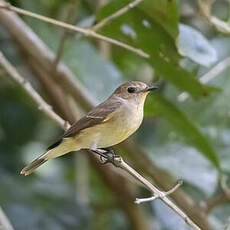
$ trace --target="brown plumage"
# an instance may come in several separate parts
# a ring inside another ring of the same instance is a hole
[[[66,131],[61,139],[50,146],[47,152],[36,159],[22,170],[20,174],[28,175],[34,171],[38,167],[48,160],[62,155],[72,151],[76,151],[85,148],[92,149],[109,147],[119,143],[135,132],[142,122],[143,116],[143,108],[145,99],[149,91],[157,87],[150,87],[144,83],[135,81],[125,83],[118,87],[108,99],[94,108],[77,122],[75,123]]]

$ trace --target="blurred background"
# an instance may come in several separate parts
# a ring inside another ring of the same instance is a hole
[[[0,50],[17,70],[53,108],[62,118],[72,123],[79,118],[94,105],[107,98],[120,83],[131,80],[139,80],[150,84],[156,82],[159,86],[158,92],[148,96],[145,107],[145,117],[141,128],[124,144],[117,146],[116,151],[139,172],[164,191],[172,187],[179,178],[184,181],[184,185],[170,196],[203,230],[230,229],[230,219],[229,190],[220,184],[220,168],[228,179],[230,172],[230,89],[229,67],[230,63],[230,0],[207,1],[174,0],[143,0],[139,5],[97,30],[97,32],[140,49],[151,56],[148,59],[122,48],[25,16],[20,16],[0,9]],[[181,230],[190,229],[182,219],[159,200],[139,205],[133,203],[136,197],[147,197],[151,195],[147,190],[118,174],[108,166],[102,166],[86,152],[72,153],[47,163],[30,176],[24,177],[19,174],[20,170],[33,159],[39,155],[62,135],[63,131],[57,124],[43,113],[34,102],[0,65],[0,206],[15,230],[68,230],[83,229],[124,230],[128,229],[141,230]],[[89,28],[132,1],[111,0],[10,0],[11,5],[81,27]],[[80,86],[79,91],[65,81],[70,76],[74,78],[74,85]],[[225,186],[229,183],[227,178]]]

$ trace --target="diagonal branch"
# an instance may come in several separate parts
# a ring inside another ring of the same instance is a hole
[[[56,72],[56,70],[57,66],[60,61],[61,57],[65,47],[65,43],[67,39],[70,35],[69,31],[66,30],[65,29],[61,38],[60,42],[55,59],[53,63],[53,67]],[[66,20],[67,23],[71,23],[72,24],[75,20],[75,13],[76,5],[80,4],[79,3],[79,1],[75,1],[77,2],[72,2],[69,7],[69,9]]]
[[[153,193],[153,197],[145,199],[136,199],[135,203],[138,204],[142,202],[151,201],[156,199],[160,199],[162,201],[175,212],[184,219],[185,222],[191,227],[196,230],[201,230],[199,226],[190,219],[187,214],[180,209],[175,203],[170,200],[167,196],[175,191],[182,183],[182,182],[177,183],[177,185],[175,186],[167,192],[163,192],[161,191],[155,186],[142,176],[129,165],[125,162],[121,156],[117,156],[117,155],[111,159],[108,154],[106,156],[102,153],[99,154],[103,157],[101,158],[106,158],[107,161],[112,163],[115,167],[118,167],[122,169],[131,175],[137,180],[143,184],[147,189]]]
[[[199,205],[203,210],[206,214],[208,214],[215,208],[221,205],[225,204],[230,201],[230,197],[225,193],[220,193],[222,194],[219,194],[215,196],[214,197],[209,199],[210,200],[202,201],[200,202]]]
[[[223,21],[216,17],[211,15],[211,8],[214,1],[212,0],[198,0],[198,4],[200,9],[201,14],[205,17],[210,24],[216,28],[216,30],[224,34],[229,35],[230,33],[230,28],[229,24],[224,21]]]
[[[138,173],[131,167],[120,157],[121,158],[115,158],[117,162],[116,162],[120,167],[126,171],[143,184],[151,191],[153,192],[154,196],[158,197],[160,199],[168,206],[184,219],[185,222],[194,229],[197,230],[201,230],[184,212],[169,199],[165,193],[161,191],[152,184]]]
[[[65,127],[65,129],[69,128],[71,126],[53,111],[51,106],[43,100],[43,99],[33,88],[29,82],[24,79],[12,65],[8,61],[4,56],[2,52],[0,50],[0,64],[5,70],[18,84],[22,86],[22,87],[27,93],[36,103],[37,104],[39,109],[41,110],[48,116],[53,120],[61,127]]]
[[[12,11],[17,13],[20,14],[32,17],[48,23],[53,24],[66,29],[77,32],[81,33],[87,37],[90,37],[98,39],[115,45],[130,51],[137,54],[138,55],[145,58],[149,58],[149,55],[140,49],[138,49],[129,45],[109,37],[107,37],[97,33],[90,29],[86,29],[79,27],[63,22],[44,16],[25,10],[15,7],[8,3],[6,3],[2,0],[0,0],[0,8]]]
[[[114,13],[110,15],[95,25],[91,28],[94,31],[96,31],[103,27],[107,24],[111,22],[111,21],[124,14],[128,11],[136,6],[142,2],[144,0],[136,0],[132,2],[127,5]]]

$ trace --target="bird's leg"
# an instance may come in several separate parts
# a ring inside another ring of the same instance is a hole
[[[103,150],[104,150],[106,155],[110,154],[113,158],[114,157],[116,156],[115,152],[112,147],[107,147],[109,148],[99,148]]]
[[[104,165],[108,163],[112,163],[114,166],[118,167],[115,162],[114,160],[116,157],[120,157],[119,156],[118,154],[117,156],[112,148],[102,148],[98,149],[89,149],[93,152],[100,156],[100,160],[101,160],[103,165]]]
[[[116,156],[115,150],[114,152],[113,148],[110,147],[106,148],[101,148],[101,150],[107,151],[103,153],[107,156],[107,157],[105,161],[104,160],[102,164],[104,165],[108,163],[112,163],[113,165],[117,166],[115,163],[114,159],[121,156],[117,155]]]
[[[108,156],[107,156],[105,151],[100,149],[88,149],[91,151],[94,153],[95,153],[100,156],[100,160],[103,161],[102,159],[104,159],[102,158],[108,159]]]

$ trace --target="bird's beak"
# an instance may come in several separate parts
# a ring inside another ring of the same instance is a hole
[[[142,89],[142,92],[147,92],[152,91],[158,89],[158,87],[156,86],[150,86],[146,87],[143,91]]]

